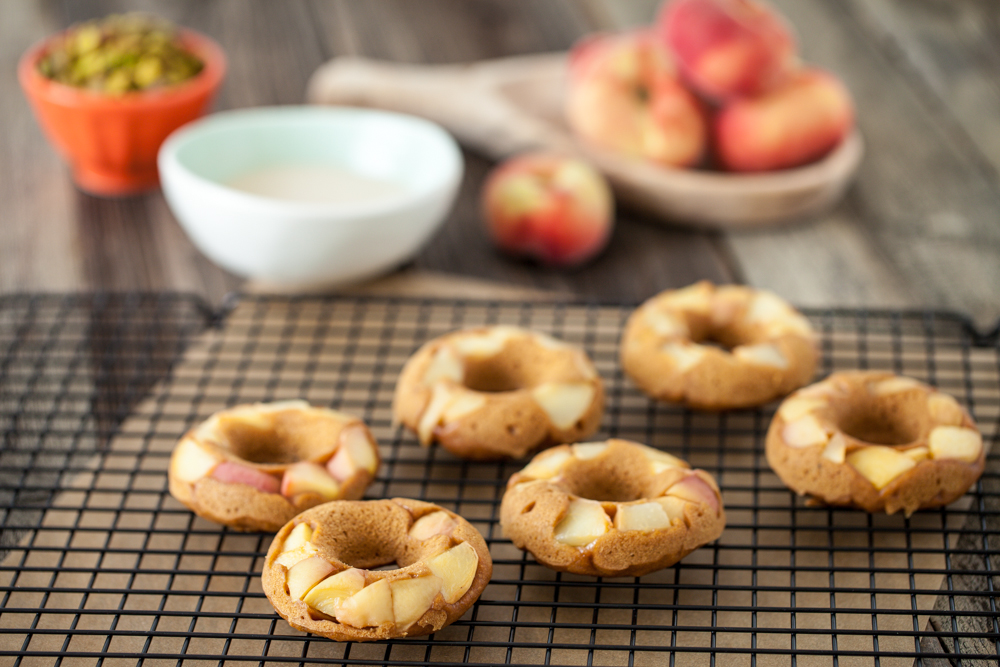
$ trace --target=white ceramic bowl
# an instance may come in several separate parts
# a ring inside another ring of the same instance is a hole
[[[158,164],[162,187],[168,204],[195,245],[214,262],[233,273],[280,287],[311,287],[357,281],[389,270],[415,255],[449,213],[462,176],[461,152],[449,133],[429,121],[397,113],[351,108],[288,106],[222,112],[184,126],[169,137],[159,151]],[[226,184],[250,172],[279,167],[333,169],[392,185],[392,192],[355,201],[313,202],[253,194]]]

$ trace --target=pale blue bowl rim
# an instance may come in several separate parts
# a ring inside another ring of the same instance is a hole
[[[220,198],[230,198],[235,207],[251,206],[262,212],[287,213],[334,218],[353,218],[390,213],[421,205],[455,189],[462,176],[463,162],[461,151],[455,139],[439,125],[423,118],[407,114],[361,107],[339,106],[284,105],[228,110],[214,113],[191,122],[174,131],[163,143],[158,153],[158,164],[162,180],[169,164],[185,180]],[[269,123],[281,128],[302,118],[313,120],[327,119],[335,123],[350,122],[354,118],[377,119],[414,128],[439,142],[447,161],[440,178],[420,188],[409,188],[397,195],[381,200],[339,203],[303,202],[257,195],[230,187],[194,172],[180,161],[177,154],[187,145],[201,140],[217,131],[244,128],[258,128]]]

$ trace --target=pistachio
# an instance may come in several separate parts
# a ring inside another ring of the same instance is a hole
[[[141,14],[131,13],[111,16],[77,25],[53,40],[47,52],[39,62],[38,69],[43,76],[64,84],[113,95],[174,85],[197,75],[203,68],[202,61],[182,46],[172,25],[161,19]]]

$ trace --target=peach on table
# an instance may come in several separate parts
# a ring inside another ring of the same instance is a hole
[[[514,255],[530,257],[548,265],[567,266],[582,264],[597,255],[607,243],[613,224],[613,199],[607,183],[594,169],[580,160],[553,155],[536,153],[519,156],[503,163],[488,177],[483,194],[483,210],[490,236],[499,248]]]

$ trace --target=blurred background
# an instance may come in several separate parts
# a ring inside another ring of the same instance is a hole
[[[485,232],[479,204],[483,180],[495,162],[466,149],[465,173],[457,203],[441,228],[402,275],[429,275],[551,291],[589,300],[637,302],[660,290],[703,279],[740,282],[771,289],[802,306],[933,307],[965,312],[986,328],[1000,315],[1000,75],[1000,8],[990,0],[777,0],[773,3],[795,28],[802,57],[840,77],[855,98],[857,124],[867,147],[862,165],[844,199],[823,214],[781,226],[750,231],[697,231],[619,206],[614,234],[605,252],[585,266],[569,270],[546,268],[497,253]],[[16,81],[16,61],[32,44],[77,22],[121,11],[148,11],[212,37],[228,56],[228,71],[215,103],[215,110],[304,103],[308,78],[329,59],[351,55],[415,64],[457,63],[567,49],[585,33],[651,24],[661,3],[650,0],[328,0],[64,1],[7,0],[0,5],[0,168],[0,291],[175,290],[194,292],[217,304],[228,291],[248,288],[242,280],[213,265],[189,242],[158,191],[120,199],[97,198],[75,189],[65,166],[44,138]]]

